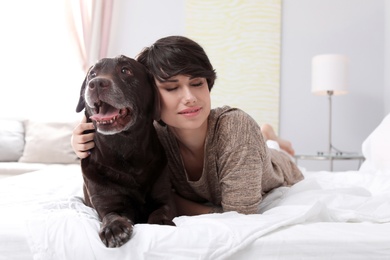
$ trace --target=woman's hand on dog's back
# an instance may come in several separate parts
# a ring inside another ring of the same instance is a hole
[[[90,155],[90,151],[93,147],[94,149],[95,144],[93,140],[94,136],[94,127],[93,123],[88,123],[86,122],[87,120],[85,116],[84,116],[81,122],[74,128],[73,133],[71,139],[71,144],[74,151],[78,157],[82,159],[87,157]]]

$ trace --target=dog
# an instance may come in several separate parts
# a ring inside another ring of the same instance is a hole
[[[88,157],[80,160],[84,183],[83,187],[85,204],[95,209],[101,219],[102,223],[99,235],[103,243],[108,247],[119,247],[126,243],[131,237],[134,225],[138,223],[144,223],[168,225],[175,225],[173,221],[175,214],[174,206],[171,197],[171,191],[169,177],[166,171],[167,159],[162,146],[159,141],[153,122],[159,105],[156,101],[158,97],[150,76],[144,66],[135,60],[122,55],[114,58],[103,58],[90,68],[83,82],[77,107],[75,112],[80,112],[85,108],[85,115],[88,122],[93,122],[96,130],[94,140],[95,146]]]

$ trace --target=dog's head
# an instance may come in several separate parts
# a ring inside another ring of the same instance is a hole
[[[104,134],[109,135],[128,130],[139,121],[149,120],[152,122],[155,111],[154,104],[154,100],[157,93],[154,93],[153,86],[150,78],[145,67],[141,64],[133,59],[124,56],[120,56],[113,58],[105,58],[100,60],[90,68],[81,87],[80,98],[75,112],[80,112],[85,108],[85,113],[88,119],[93,121],[98,132]]]

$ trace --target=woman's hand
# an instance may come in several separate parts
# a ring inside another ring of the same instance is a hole
[[[71,144],[74,151],[78,157],[82,159],[88,157],[90,153],[89,150],[93,148],[96,144],[93,142],[94,134],[95,133],[92,133],[84,134],[84,131],[90,130],[94,130],[94,126],[93,123],[88,123],[86,122],[86,118],[85,115],[79,125],[77,125],[73,132],[71,139]]]

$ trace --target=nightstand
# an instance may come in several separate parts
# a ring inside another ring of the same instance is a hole
[[[340,160],[358,160],[359,164],[358,168],[359,168],[361,164],[365,159],[363,155],[356,153],[342,153],[330,154],[319,152],[318,153],[313,155],[309,155],[299,154],[294,156],[296,163],[298,163],[298,160],[317,160],[321,161],[328,160],[330,163],[330,171],[333,171],[333,161]]]

